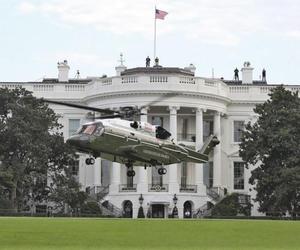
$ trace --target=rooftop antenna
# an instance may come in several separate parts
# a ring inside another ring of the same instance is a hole
[[[125,65],[123,64],[125,61],[123,58],[123,54],[121,51],[120,55],[120,59],[119,62],[120,62],[123,67]]]
[[[212,79],[214,79],[214,68],[212,68]]]

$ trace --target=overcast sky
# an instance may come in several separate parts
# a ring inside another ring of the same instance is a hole
[[[118,63],[120,51],[124,54],[125,64],[128,68],[144,66],[146,56],[153,56],[154,6],[169,13],[164,20],[157,20],[157,53],[161,65],[172,67],[185,67],[192,62],[196,67],[198,76],[211,77],[213,67],[216,77],[233,78],[233,69],[242,67],[244,61],[250,61],[254,69],[254,79],[258,79],[264,67],[267,71],[267,79],[269,83],[300,84],[300,0],[294,0],[167,0],[49,0],[45,1],[29,0],[0,0],[0,81],[28,81],[37,80],[43,77],[57,77],[56,62],[67,59],[71,68],[69,76],[74,77],[78,68],[82,77],[91,76],[114,75],[114,68]]]

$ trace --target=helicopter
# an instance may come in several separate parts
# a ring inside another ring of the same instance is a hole
[[[132,119],[133,116],[143,115],[139,109],[135,107],[123,107],[118,111],[108,109],[104,109],[71,103],[43,99],[44,102],[92,111],[107,114],[104,116],[94,117],[94,121],[85,123],[79,128],[75,134],[68,138],[66,142],[70,145],[74,146],[78,151],[89,155],[84,162],[88,165],[93,165],[95,162],[95,158],[100,157],[107,160],[124,164],[127,168],[127,176],[130,177],[136,176],[132,166],[152,167],[156,167],[159,175],[166,175],[167,169],[163,166],[182,162],[205,163],[208,161],[208,154],[219,142],[218,138],[213,135],[209,136],[199,151],[194,150],[183,144],[177,144],[172,137],[171,133],[161,126],[156,125]]]

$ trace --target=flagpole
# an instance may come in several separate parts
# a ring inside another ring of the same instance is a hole
[[[155,5],[154,20],[154,56],[153,61],[155,61],[156,55],[156,7]]]

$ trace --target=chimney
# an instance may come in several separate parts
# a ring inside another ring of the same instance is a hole
[[[59,62],[57,63],[58,71],[58,81],[61,82],[68,82],[68,76],[70,67],[69,66],[67,60],[62,61],[64,62]]]
[[[192,63],[189,65],[190,66],[183,68],[186,70],[188,70],[195,74],[196,68]]]
[[[253,69],[254,69],[251,65],[249,61],[245,61],[247,62],[244,62],[244,67],[241,69],[242,73],[242,84],[253,84]]]

